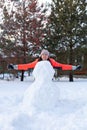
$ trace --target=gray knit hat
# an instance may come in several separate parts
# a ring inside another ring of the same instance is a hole
[[[44,54],[48,55],[49,57],[49,51],[45,49],[44,48],[41,52],[40,56]]]

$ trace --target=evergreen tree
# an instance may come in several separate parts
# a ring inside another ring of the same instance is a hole
[[[75,55],[74,54],[74,49],[78,47],[82,48],[80,47],[86,46],[87,34],[87,10],[86,5],[87,7],[87,1],[85,0],[52,0],[51,9],[51,13],[49,19],[49,23],[47,25],[47,30],[48,34],[46,40],[46,44],[47,48],[57,56],[58,56],[60,52],[68,52],[68,58],[69,64],[74,64]],[[73,81],[73,75],[71,71],[69,75],[69,80],[72,81]]]

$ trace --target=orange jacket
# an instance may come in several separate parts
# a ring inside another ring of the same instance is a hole
[[[51,64],[54,68],[59,68],[63,70],[72,70],[72,65],[67,64],[63,64],[59,63],[58,62],[51,58],[49,58],[49,60]],[[37,58],[36,60],[30,63],[25,64],[21,64],[17,65],[18,70],[27,70],[31,68],[34,68],[37,63],[38,62],[39,62]]]

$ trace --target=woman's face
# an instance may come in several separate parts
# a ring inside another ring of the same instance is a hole
[[[42,60],[47,60],[49,56],[46,54],[42,54],[41,56]]]

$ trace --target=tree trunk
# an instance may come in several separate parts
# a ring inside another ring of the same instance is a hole
[[[25,29],[26,31],[25,26],[25,1],[23,1],[23,13],[24,11],[23,20],[23,24],[22,22],[23,26],[22,24],[23,28],[23,36],[22,40],[23,46],[23,55],[24,53],[23,57],[24,55],[23,60],[25,65],[26,63],[26,36]],[[24,79],[24,70],[22,70],[21,81],[25,80]]]
[[[24,70],[22,70],[21,77],[21,81],[25,80],[24,79]]]
[[[69,74],[69,81],[72,82],[73,82],[73,74],[72,70]]]
[[[71,66],[73,63],[73,54],[72,43],[70,45],[70,55],[69,59]],[[72,82],[73,82],[73,73],[74,72],[70,71],[69,76],[69,81]]]

